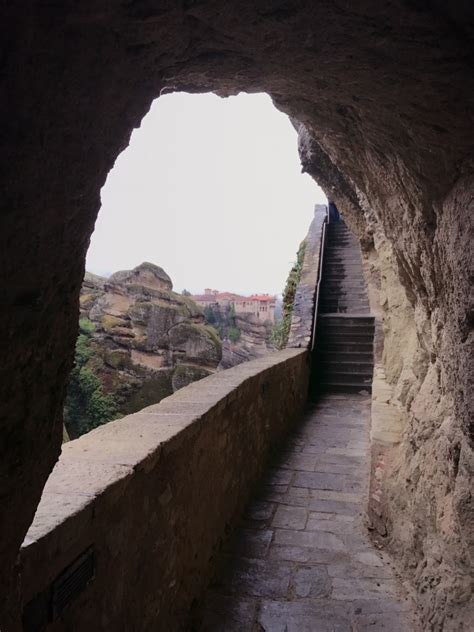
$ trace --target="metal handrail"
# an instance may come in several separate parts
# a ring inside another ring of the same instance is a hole
[[[320,286],[322,279],[322,275],[324,254],[326,238],[326,229],[329,222],[329,205],[326,212],[326,217],[323,223],[322,229],[318,271],[318,276],[316,284],[316,290],[314,306],[313,323],[311,346],[311,352],[313,352],[315,346],[317,321],[318,313],[320,290]]]

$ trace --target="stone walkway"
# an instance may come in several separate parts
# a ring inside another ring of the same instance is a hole
[[[259,497],[252,502],[242,523],[228,549],[222,574],[209,590],[199,617],[201,624],[196,628],[202,632],[409,632],[419,630],[411,616],[411,603],[405,598],[388,562],[370,541],[364,521],[369,461],[370,398],[359,395],[327,394],[313,406],[300,426],[289,439],[286,451],[281,455],[264,484]]]

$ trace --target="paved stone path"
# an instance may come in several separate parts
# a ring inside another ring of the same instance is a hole
[[[198,629],[203,632],[411,632],[419,629],[411,616],[411,604],[404,596],[388,562],[370,541],[364,522],[369,461],[370,397],[345,394],[329,394],[322,397],[308,413],[301,425],[289,439],[287,447],[264,483],[259,497],[251,503],[241,526],[226,552],[224,570],[209,590],[200,616],[201,624]]]

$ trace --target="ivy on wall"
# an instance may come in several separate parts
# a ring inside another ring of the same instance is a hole
[[[306,239],[300,245],[297,254],[297,259],[288,276],[285,288],[283,294],[283,312],[282,319],[274,325],[271,336],[271,340],[278,350],[285,348],[288,342],[289,335],[297,287],[300,281],[306,247]]]

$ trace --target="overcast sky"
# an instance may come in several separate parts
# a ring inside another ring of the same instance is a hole
[[[297,151],[297,135],[287,117],[274,108],[266,94],[244,95],[222,99],[212,94],[194,95],[179,93],[166,95],[155,101],[140,128],[133,133],[130,145],[119,157],[102,190],[102,204],[87,259],[87,270],[106,275],[121,269],[131,269],[143,261],[150,261],[164,268],[171,277],[176,291],[186,288],[195,293],[208,287],[242,293],[264,292],[281,293],[299,244],[305,235],[311,220],[315,203],[327,203],[324,194],[308,175],[302,174]]]

